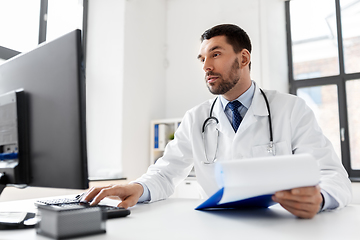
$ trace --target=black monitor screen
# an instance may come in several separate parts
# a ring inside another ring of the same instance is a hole
[[[31,51],[17,56],[0,65],[0,95],[21,89],[25,92],[28,114],[27,118],[28,134],[28,156],[30,177],[28,185],[33,186],[64,188],[84,189],[88,187],[87,157],[86,146],[85,105],[85,80],[83,76],[82,61],[81,30],[76,30],[53,41],[46,43]]]

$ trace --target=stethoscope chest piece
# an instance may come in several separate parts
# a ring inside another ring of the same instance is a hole
[[[273,142],[271,141],[268,146],[267,149],[267,151],[268,153],[273,155],[274,157],[276,154],[275,147]]]

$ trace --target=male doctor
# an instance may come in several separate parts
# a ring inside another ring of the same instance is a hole
[[[124,185],[114,185],[92,188],[85,196],[83,200],[88,201],[92,200],[91,204],[95,205],[108,196],[118,196],[122,201],[119,206],[126,208],[134,205],[138,202],[148,201],[152,202],[167,198],[174,192],[175,186],[185,179],[194,165],[198,183],[209,197],[219,189],[214,174],[214,160],[218,161],[276,155],[284,155],[308,153],[315,157],[321,169],[321,180],[319,185],[299,188],[276,192],[272,198],[292,214],[302,218],[312,218],[320,211],[344,207],[350,202],[352,197],[351,184],[343,167],[328,139],[324,136],[316,121],[313,113],[302,99],[295,96],[274,91],[264,91],[271,113],[274,146],[269,152],[269,114],[265,99],[258,85],[250,79],[251,43],[249,37],[242,29],[235,25],[223,24],[214,27],[204,32],[201,38],[201,44],[198,56],[204,70],[207,87],[217,98],[209,100],[189,110],[185,115],[175,135],[175,139],[168,144],[162,157],[154,165],[150,166],[146,174],[130,184]],[[202,134],[204,121],[209,118],[211,112],[212,119],[206,123],[205,131],[209,135],[207,140],[203,141]],[[213,133],[216,120],[219,136]]]

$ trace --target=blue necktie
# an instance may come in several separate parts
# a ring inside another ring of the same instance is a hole
[[[232,111],[233,112],[232,125],[235,131],[236,133],[237,131],[239,126],[242,120],[242,118],[239,112],[238,108],[242,105],[239,101],[235,100],[236,101],[230,102],[229,101],[228,106]]]

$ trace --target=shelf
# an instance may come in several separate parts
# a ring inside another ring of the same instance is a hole
[[[160,119],[151,121],[150,128],[151,132],[150,137],[150,160],[149,165],[153,164],[158,158],[162,157],[163,153],[168,142],[171,141],[171,135],[172,137],[180,124],[182,119],[180,118],[174,118],[172,119]],[[154,147],[157,146],[159,147]]]

